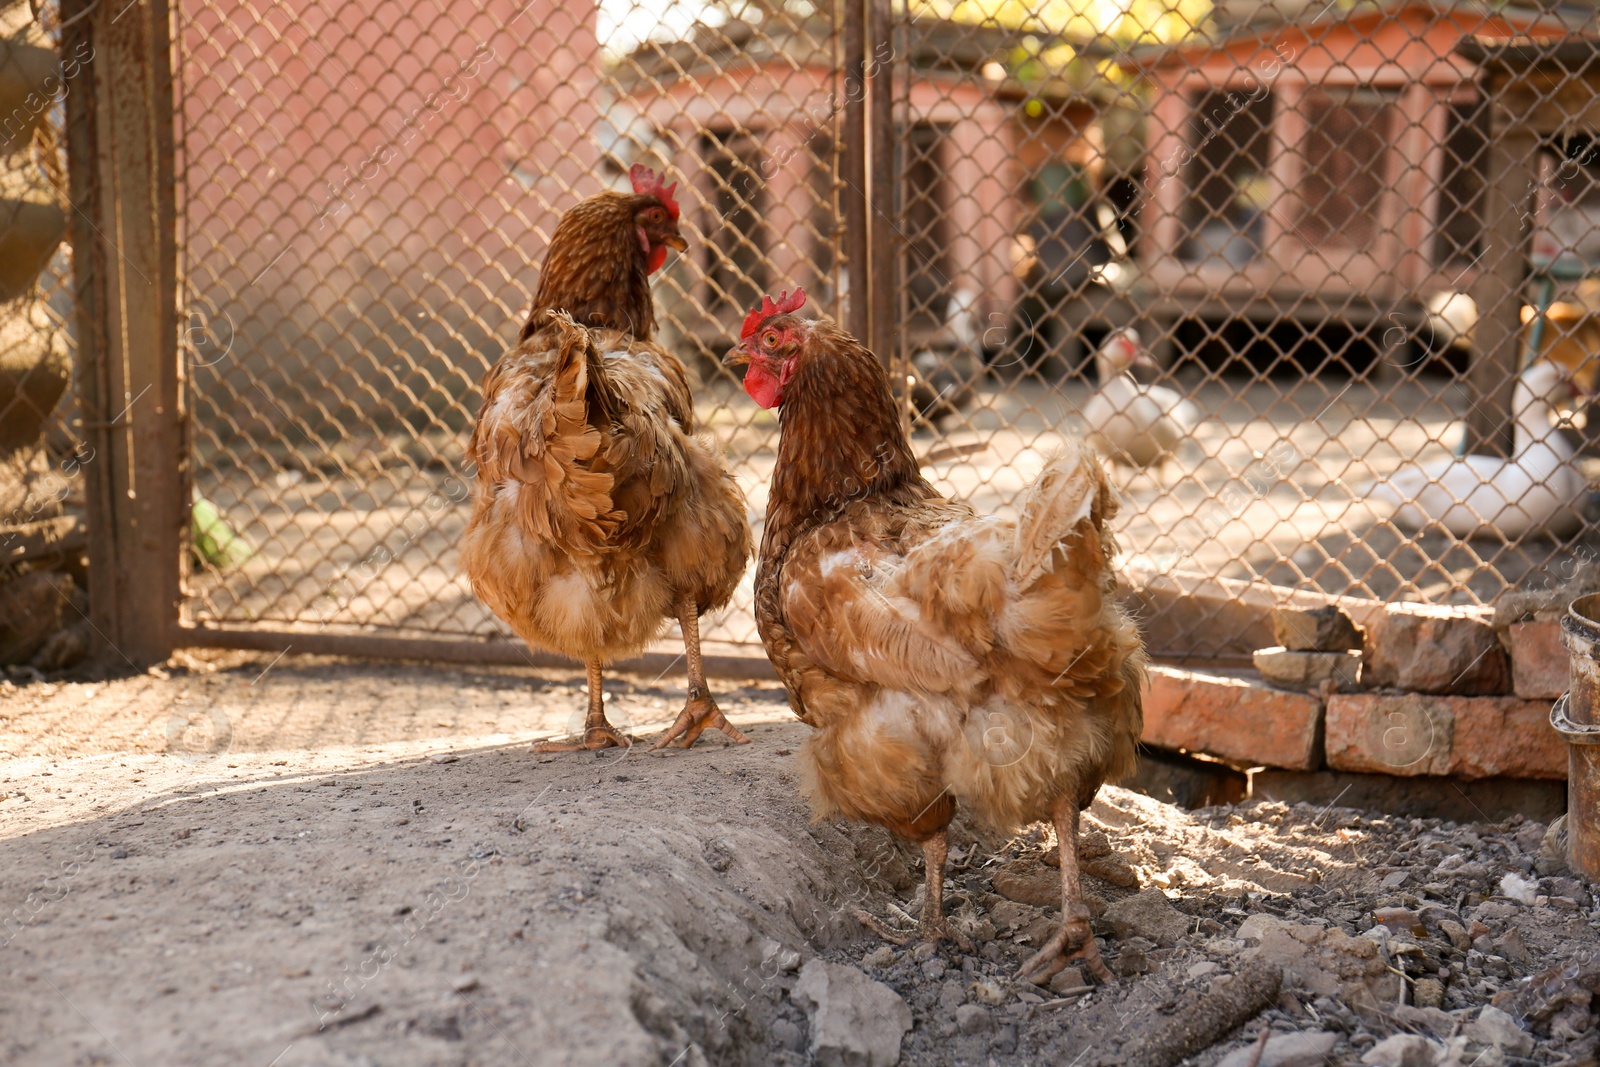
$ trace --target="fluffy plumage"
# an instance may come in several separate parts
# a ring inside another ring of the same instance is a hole
[[[672,194],[652,177],[642,194],[603,193],[572,208],[557,226],[533,309],[521,339],[488,373],[468,455],[477,468],[472,511],[462,545],[462,565],[477,596],[531,645],[587,662],[591,704],[582,748],[627,742],[605,721],[600,692],[600,666],[637,653],[675,617],[683,625],[690,675],[690,702],[664,741],[683,735],[690,744],[705,725],[727,727],[704,684],[699,652],[698,615],[725,606],[743,574],[752,547],[745,502],[717,446],[698,435],[688,372],[677,356],[649,340],[654,321],[647,279],[655,249],[683,245],[660,197]]]
[[[879,360],[833,323],[779,314],[764,319],[729,357],[778,382],[782,432],[756,577],[757,626],[797,714],[816,729],[801,752],[806,786],[818,814],[872,821],[925,846],[929,895],[923,925],[935,934],[949,931],[939,911],[945,829],[959,800],[999,829],[1052,817],[1061,831],[1066,922],[1057,943],[1032,961],[1030,976],[1047,978],[1064,964],[1069,940],[1093,967],[1099,962],[1076,894],[1076,812],[1091,802],[1102,782],[1133,770],[1146,662],[1137,628],[1115,599],[1114,540],[1107,524],[1118,506],[1102,467],[1085,445],[1071,441],[1026,492],[1017,522],[976,515],[969,506],[942,498],[918,471]]]

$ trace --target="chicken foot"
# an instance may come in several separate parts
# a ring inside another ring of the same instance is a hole
[[[610,747],[631,747],[631,740],[607,722],[604,711],[601,665],[599,660],[590,660],[586,664],[589,704],[586,716],[584,734],[581,740],[562,741],[553,739],[539,742],[533,746],[533,751],[547,753],[568,752],[600,749]]]
[[[935,942],[947,939],[953,941],[961,951],[971,953],[974,949],[972,942],[951,924],[943,913],[943,893],[944,871],[948,848],[946,831],[941,830],[921,843],[925,872],[925,898],[918,926],[912,932],[902,933],[894,930],[867,912],[857,909],[854,915],[860,923],[886,940],[902,946],[914,940]]]
[[[1081,959],[1096,978],[1106,982],[1112,981],[1112,975],[1102,959],[1090,925],[1090,912],[1082,902],[1077,849],[1079,818],[1078,804],[1071,798],[1061,798],[1054,804],[1053,813],[1058,843],[1062,889],[1062,925],[1053,937],[1018,970],[1018,977],[1043,985],[1075,959]]]
[[[679,601],[678,616],[683,635],[688,669],[688,702],[670,728],[652,747],[652,751],[668,746],[690,748],[707,727],[719,728],[736,744],[746,744],[751,740],[729,722],[711,697],[705,678],[701,653],[697,605],[692,597],[684,596]]]

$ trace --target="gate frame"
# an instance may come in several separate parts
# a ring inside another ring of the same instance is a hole
[[[91,461],[85,463],[90,616],[96,660],[141,669],[166,661],[178,648],[215,648],[514,666],[565,667],[576,661],[528,649],[521,641],[430,638],[195,624],[182,619],[190,541],[192,481],[185,374],[178,320],[181,286],[178,269],[174,71],[178,64],[177,12],[168,0],[138,0],[120,10],[99,0],[63,0],[61,49],[68,55],[85,46],[93,50],[66,105],[78,352],[76,384]],[[844,135],[843,259],[857,268],[848,322],[853,331],[890,351],[896,293],[892,270],[880,273],[870,268],[893,259],[891,62],[866,71],[867,43],[873,32],[887,33],[890,0],[840,0],[846,88]],[[706,654],[707,667],[724,677],[775,678],[775,674],[759,645],[746,654]],[[613,667],[665,673],[682,655],[649,652]]]
[[[119,11],[99,0],[63,0],[63,50],[94,49],[66,103],[79,352],[76,384],[92,459],[85,464],[89,541],[89,595],[97,658],[138,668],[165,661],[176,648],[198,647],[515,666],[568,667],[574,662],[509,640],[426,638],[382,634],[195,624],[181,618],[190,539],[192,478],[185,374],[179,327],[174,70],[178,43],[171,0],[138,0]],[[844,263],[853,268],[845,325],[897,372],[906,366],[898,332],[900,235],[895,224],[898,178],[894,166],[894,84],[908,57],[893,47],[887,62],[866,63],[883,42],[902,45],[889,0],[837,0],[844,88],[841,205]],[[725,677],[770,678],[775,674],[758,645],[745,651],[707,655],[710,669]],[[666,652],[650,652],[614,667],[665,673],[682,657]],[[1203,599],[1185,590],[1170,607],[1198,611]],[[907,388],[901,372],[894,384],[898,396]]]
[[[174,116],[171,16],[167,0],[141,0],[122,8],[95,0],[67,0],[62,4],[63,51],[93,50],[65,98],[78,352],[76,387],[90,458],[84,463],[89,556],[88,589],[96,658],[141,668],[167,659],[177,644],[183,554],[187,544],[187,415],[178,342]]]

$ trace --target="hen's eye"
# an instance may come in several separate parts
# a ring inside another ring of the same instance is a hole
[[[664,217],[664,213],[661,208],[653,207],[646,210],[646,217],[648,221],[655,222],[660,222]]]
[[[772,348],[777,346],[779,342],[779,335],[774,331],[768,330],[764,336],[762,342],[764,347]]]

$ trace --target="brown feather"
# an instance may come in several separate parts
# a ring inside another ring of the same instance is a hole
[[[879,360],[829,321],[813,323],[782,396],[780,445],[756,577],[757,626],[798,715],[818,729],[803,751],[808,791],[817,810],[878,823],[916,840],[937,832],[953,815],[952,795],[999,828],[1045,817],[1058,796],[1090,801],[1102,782],[1131,771],[1142,719],[1145,654],[1136,627],[1115,598],[1114,541],[1106,524],[1116,506],[1103,470],[1088,448],[1073,442],[1051,461],[1023,498],[1017,522],[982,519],[968,506],[942,498],[920,474]],[[998,721],[1028,737],[1023,752],[991,759],[986,744]]]
[[[472,513],[462,542],[461,563],[476,595],[530,644],[582,660],[609,660],[635,654],[661,631],[685,594],[704,612],[723,607],[736,589],[752,550],[745,501],[718,447],[697,435],[691,381],[681,359],[651,340],[655,323],[643,253],[634,230],[633,212],[651,199],[606,192],[577,205],[560,221],[548,253],[532,313],[519,341],[486,375],[478,420],[467,449],[477,469]]]
[[[633,215],[641,204],[657,202],[655,198],[608,191],[581,202],[563,215],[551,240],[530,316],[518,338],[523,342],[544,325],[550,312],[566,311],[578,325],[625,331],[637,340],[650,340],[656,325],[646,257],[633,230]]]

